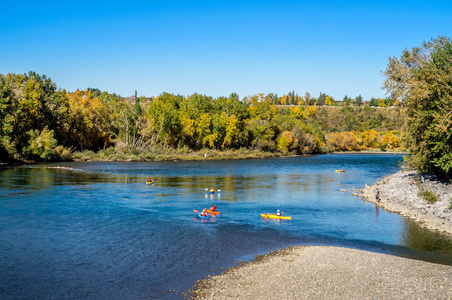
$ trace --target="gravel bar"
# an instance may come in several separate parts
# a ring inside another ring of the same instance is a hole
[[[283,249],[267,255],[257,256],[256,260],[239,267],[230,268],[222,274],[199,281],[190,293],[191,299],[452,299],[452,266],[437,264],[416,260],[352,249],[324,246],[297,246]]]

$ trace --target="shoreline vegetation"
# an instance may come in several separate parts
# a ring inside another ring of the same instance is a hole
[[[186,160],[197,159],[197,152],[213,152],[220,160],[225,156],[234,158],[237,151],[237,157],[266,157],[330,153],[338,151],[357,151],[375,149],[394,151],[407,149],[401,141],[404,116],[396,107],[398,103],[391,99],[365,101],[360,96],[355,99],[345,97],[343,101],[336,101],[322,92],[317,98],[307,93],[301,97],[292,92],[288,95],[260,94],[241,98],[235,93],[217,98],[196,93],[188,96],[163,93],[155,97],[134,96],[125,97],[96,89],[77,90],[73,92],[60,89],[49,77],[32,72],[26,74],[0,74],[0,162],[50,162],[67,161],[75,159],[106,160],[170,160],[174,157]],[[201,153],[209,157],[209,153]]]
[[[198,281],[189,292],[189,299],[275,299],[279,298],[310,299],[373,299],[377,298],[404,299],[450,299],[452,295],[450,284],[452,277],[452,267],[423,261],[353,249],[327,246],[291,246],[262,255],[257,255],[253,261],[244,263],[240,266],[233,267],[216,276],[210,276]],[[361,197],[365,201],[372,202],[388,211],[395,212],[407,217],[432,230],[438,230],[452,235],[452,193],[451,184],[439,181],[433,176],[424,176],[412,170],[402,170],[381,180],[371,186],[367,186],[353,195]],[[376,198],[377,188],[379,190],[380,202]]]
[[[214,160],[230,160],[253,159],[278,158],[296,157],[301,156],[320,155],[322,154],[299,154],[276,152],[256,150],[243,148],[224,151],[208,149],[204,149],[197,151],[190,150],[185,148],[179,149],[167,148],[169,149],[154,149],[151,151],[136,152],[132,151],[116,151],[102,150],[97,152],[87,151],[74,153],[73,157],[73,161],[191,161]],[[408,154],[407,152],[397,151],[382,151],[379,149],[373,149],[364,151],[351,151],[327,153],[325,154]]]

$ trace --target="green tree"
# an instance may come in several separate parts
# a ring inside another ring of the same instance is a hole
[[[26,158],[27,152],[23,150],[29,146],[30,134],[30,130],[38,130],[40,133],[45,127],[54,132],[54,137],[60,144],[64,142],[66,137],[65,124],[67,123],[69,106],[65,91],[58,90],[55,83],[44,75],[42,76],[34,72],[30,72],[27,74],[14,74],[12,73],[4,75],[0,74],[0,131],[1,141],[0,152],[7,155],[1,159],[17,159]]]
[[[377,99],[373,97],[370,99],[369,106],[377,107],[379,102],[379,99]]]
[[[361,95],[360,95],[356,97],[355,98],[355,105],[359,107],[363,105],[363,99]]]
[[[402,100],[401,110],[406,113],[406,122],[404,138],[412,154],[409,160],[412,166],[420,172],[433,173],[443,177],[452,177],[452,46],[448,37],[439,37],[428,42],[424,42],[421,47],[416,47],[411,50],[404,50],[400,58],[390,58],[387,69],[383,74],[387,77],[383,85],[393,98]]]
[[[346,95],[343,99],[343,102],[345,106],[350,106],[352,103],[352,98],[351,98]]]
[[[31,130],[27,133],[29,136],[29,145],[23,148],[23,152],[25,157],[36,159],[41,159],[47,161],[52,160],[55,147],[57,146],[57,142],[54,138],[53,130],[48,130],[46,126],[40,133],[38,130]]]

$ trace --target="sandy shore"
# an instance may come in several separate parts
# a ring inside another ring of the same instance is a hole
[[[334,247],[300,246],[283,249],[273,254],[258,257],[257,261],[246,264],[244,266],[230,269],[223,274],[200,281],[191,293],[191,299],[452,299],[452,266],[448,266],[358,250]]]
[[[362,194],[353,194],[361,197],[366,201],[374,203],[386,210],[398,213],[403,216],[411,219],[428,228],[445,232],[452,234],[452,185],[440,182],[431,177],[425,176],[423,183],[421,180],[420,175],[413,171],[400,171],[398,173],[388,176],[372,185],[361,190]],[[423,190],[427,190],[433,193],[438,197],[436,203],[429,203],[419,194]],[[378,188],[380,192],[380,202],[377,202],[375,196]]]

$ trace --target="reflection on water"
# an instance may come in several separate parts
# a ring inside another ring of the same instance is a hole
[[[0,298],[17,298],[38,299],[63,298],[124,299],[176,297],[183,298],[181,294],[168,293],[169,290],[186,290],[198,279],[217,273],[241,259],[290,245],[331,245],[349,247],[438,262],[452,265],[452,236],[427,230],[408,220],[363,201],[340,189],[361,188],[397,171],[402,157],[391,155],[323,155],[285,159],[205,162],[121,162],[65,163],[0,169],[0,287]],[[209,208],[214,203],[221,213],[208,219],[200,219],[194,211]],[[293,220],[278,220],[261,218],[260,213],[274,213],[279,208]],[[205,191],[211,187],[222,191],[211,195]],[[348,172],[335,173],[337,167],[344,167]],[[151,185],[144,184],[150,177],[157,182]]]
[[[408,247],[414,249],[418,250],[434,252],[439,253],[445,253],[450,254],[452,250],[452,239],[447,235],[441,233],[437,231],[433,231],[419,225],[418,223],[412,222],[404,218],[403,230],[401,236],[401,242]]]

